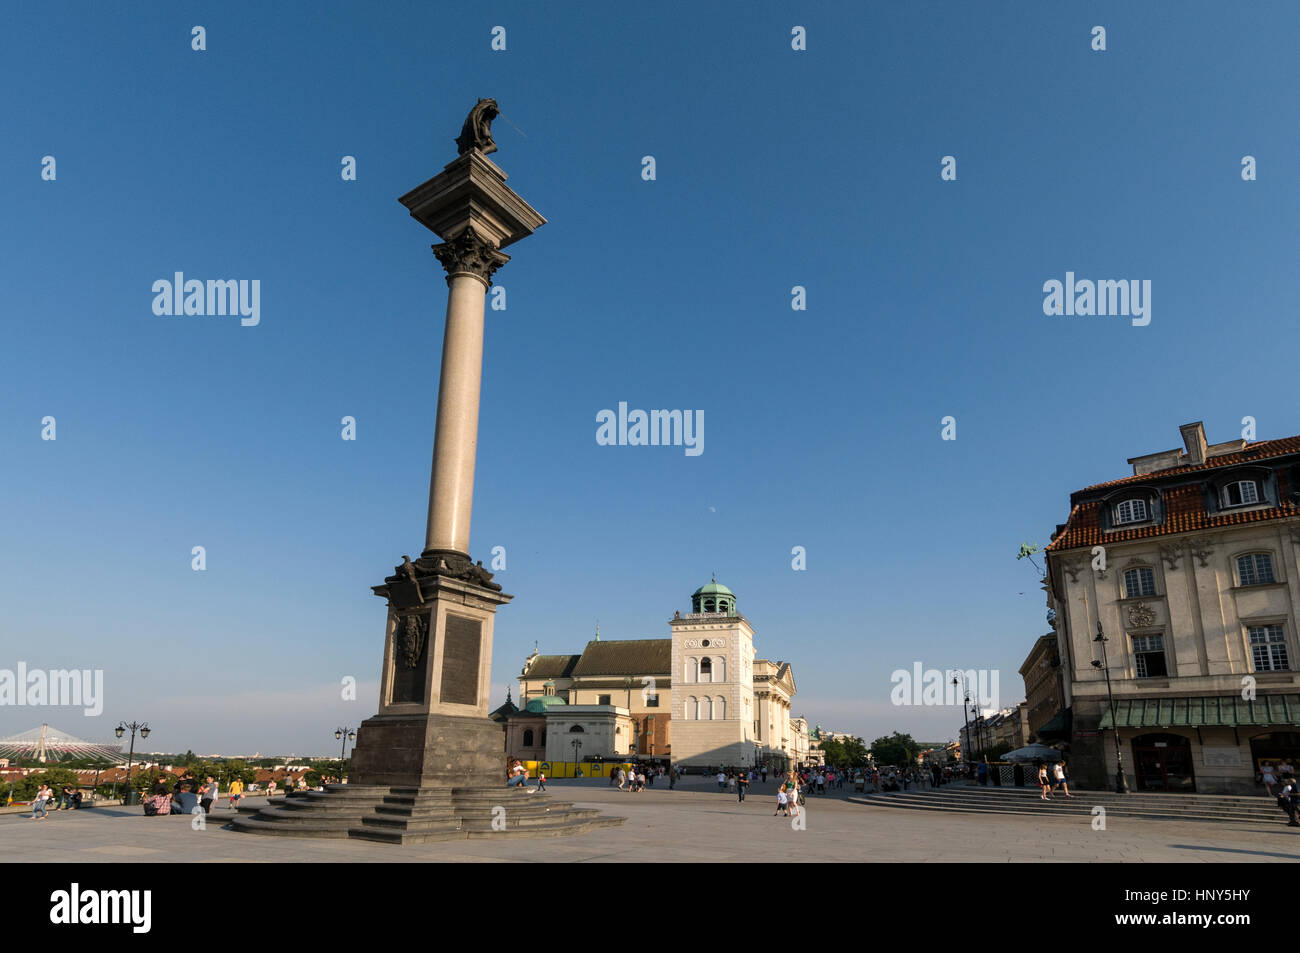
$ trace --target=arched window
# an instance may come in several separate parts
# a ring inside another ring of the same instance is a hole
[[[1272,583],[1276,581],[1270,553],[1260,552],[1246,554],[1236,559],[1239,581],[1240,586],[1248,586]]]
[[[694,658],[687,659],[687,676],[686,681],[689,683],[695,683],[699,681],[699,665],[698,660]]]
[[[726,682],[726,665],[725,658],[718,658],[714,660],[714,682]]]
[[[725,698],[719,697],[714,701],[714,718],[717,720],[725,720],[726,716],[726,702]]]
[[[526,747],[530,747],[534,746],[534,731],[531,729],[525,729],[523,736],[523,745]]]
[[[1113,509],[1115,525],[1146,521],[1148,517],[1147,505],[1143,499],[1128,499],[1117,504]]]
[[[686,700],[684,708],[684,720],[696,720],[698,716],[697,711],[698,702],[694,696],[690,696]]]
[[[701,720],[712,720],[713,716],[713,710],[712,699],[706,696],[701,701],[700,715],[699,716]]]
[[[1135,598],[1145,596],[1152,596],[1156,594],[1153,570],[1147,567],[1138,567],[1124,571],[1124,578],[1125,598]]]
[[[585,733],[585,729],[580,725],[574,725],[569,729],[569,733]]]
[[[700,659],[699,681],[704,682],[713,682],[712,671],[712,660],[707,657]]]

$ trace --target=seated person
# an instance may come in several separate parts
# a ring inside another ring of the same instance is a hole
[[[194,792],[189,782],[182,782],[179,786],[179,790],[173,797],[171,805],[171,813],[178,814],[189,814],[194,813],[199,804],[198,794]]]
[[[169,815],[171,811],[172,795],[166,792],[166,787],[160,784],[155,788],[155,792],[144,800],[144,813],[149,816]]]
[[[520,761],[515,761],[509,772],[507,786],[525,786],[528,779],[528,771]]]

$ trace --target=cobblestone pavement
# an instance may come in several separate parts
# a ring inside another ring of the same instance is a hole
[[[691,779],[672,791],[662,784],[636,794],[618,791],[599,780],[549,783],[553,795],[627,818],[626,825],[570,837],[461,841],[402,848],[353,840],[286,838],[235,833],[222,827],[230,812],[218,808],[202,831],[193,831],[188,817],[147,818],[136,808],[106,808],[52,813],[47,821],[32,821],[24,815],[0,816],[0,860],[11,862],[217,861],[222,862],[530,862],[836,861],[1005,862],[1173,861],[1194,863],[1300,861],[1300,838],[1280,814],[1274,823],[1209,823],[1108,818],[1106,831],[1093,830],[1091,817],[1026,817],[910,811],[850,803],[841,796],[811,797],[805,809],[806,829],[794,829],[790,819],[775,817],[775,784],[756,784],[744,804],[704,780]]]

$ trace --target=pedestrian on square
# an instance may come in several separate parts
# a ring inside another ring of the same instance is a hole
[[[30,819],[48,819],[46,806],[52,795],[52,789],[45,784],[41,784],[32,803],[33,811]]]
[[[790,771],[785,784],[788,805],[793,816],[799,816],[799,806],[800,786],[798,778],[795,772]]]
[[[671,766],[668,773],[669,777],[669,789],[671,790],[675,789],[675,785],[678,777],[677,767]]]
[[[746,794],[750,781],[744,772],[741,772],[736,783],[736,788],[738,795],[738,803],[744,803]]]
[[[726,787],[726,776],[722,770],[720,769],[716,775],[716,781],[718,785],[718,789],[721,791],[725,791]]]
[[[1268,796],[1273,796],[1272,785],[1276,783],[1276,778],[1273,767],[1270,762],[1263,762],[1261,766],[1261,772],[1260,779],[1265,787]]]
[[[1065,772],[1064,762],[1057,762],[1054,767],[1055,787],[1064,791],[1066,798],[1073,798],[1068,789],[1068,785]]]
[[[243,798],[244,784],[241,778],[237,774],[230,784],[229,789],[229,802],[228,806],[230,810],[236,810],[236,806],[239,800]]]
[[[277,787],[276,781],[273,779],[269,781],[266,794],[268,802],[268,804],[276,793]]]
[[[735,772],[732,772],[728,778],[728,786],[731,793],[735,793],[737,785],[737,780]]]
[[[761,769],[760,774],[762,782],[765,784],[767,779],[767,768],[765,764]]]
[[[539,768],[537,791],[546,791],[546,778],[544,772]]]
[[[205,783],[202,789],[199,806],[204,814],[211,813],[211,808],[218,798],[218,784],[211,774],[205,776]]]
[[[774,817],[779,814],[788,816],[788,796],[783,784],[778,788],[777,797],[777,809],[774,813]]]
[[[615,786],[618,780],[619,769],[615,768],[616,769],[611,770],[609,777],[609,786]]]
[[[1284,785],[1277,796],[1277,803],[1288,816],[1288,826],[1300,827],[1300,820],[1297,820],[1297,807],[1300,800],[1300,790],[1297,786],[1296,779],[1287,775],[1283,780]]]

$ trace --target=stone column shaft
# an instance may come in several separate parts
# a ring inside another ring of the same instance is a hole
[[[440,380],[425,549],[430,550],[449,550],[468,554],[473,496],[485,318],[485,281],[471,274],[462,272],[450,276]]]

